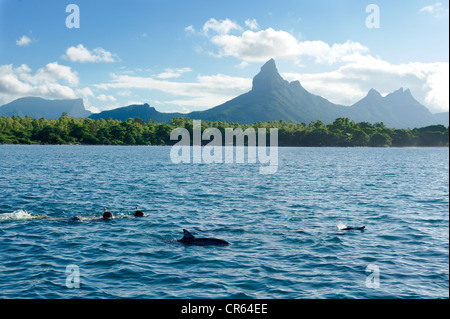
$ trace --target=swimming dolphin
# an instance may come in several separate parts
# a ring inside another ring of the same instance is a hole
[[[338,230],[342,231],[357,230],[364,230],[365,228],[365,226],[361,226],[363,227],[348,227],[340,229]]]
[[[220,239],[212,238],[196,238],[189,232],[185,229],[183,229],[184,235],[182,239],[176,241],[187,245],[196,245],[200,246],[215,245],[223,246],[224,245],[230,245],[230,243],[226,241]]]

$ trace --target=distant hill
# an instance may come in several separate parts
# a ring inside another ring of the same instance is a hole
[[[439,115],[433,114],[424,106],[414,99],[409,89],[405,90],[402,88],[383,97],[380,93],[373,89],[370,90],[366,97],[354,104],[351,108],[352,109],[351,118],[358,122],[364,121],[372,123],[379,122],[384,122],[388,127],[405,128],[423,127],[428,125],[441,124],[448,126],[448,112]]]
[[[134,118],[139,117],[145,122],[151,119],[155,122],[163,123],[168,122],[175,117],[185,117],[187,114],[177,113],[165,113],[159,112],[153,107],[151,107],[146,103],[142,105],[132,105],[98,113],[90,115],[90,118],[95,119],[107,119],[111,118],[113,119],[125,121],[129,118]]]
[[[4,116],[8,117],[15,116],[25,117],[27,115],[34,118],[38,118],[55,119],[60,117],[64,112],[71,117],[81,118],[90,116],[92,113],[86,110],[82,99],[58,100],[48,100],[37,97],[23,97],[25,98],[20,98],[13,101],[0,107],[0,116]]]

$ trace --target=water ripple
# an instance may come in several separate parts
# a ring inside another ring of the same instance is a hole
[[[259,166],[254,164],[176,165],[169,162],[169,147],[14,146],[0,146],[0,298],[345,298],[448,298],[449,280],[449,214],[448,149],[372,149],[280,148],[280,166],[276,175],[258,175]],[[232,244],[226,247],[207,247],[185,246],[175,241],[183,236],[182,228],[190,230],[195,236],[223,238]],[[79,267],[80,288],[68,288],[66,268],[70,265]],[[370,274],[369,265],[379,267],[380,289],[367,287],[366,280]],[[113,212],[117,218],[109,222],[88,221],[102,215],[104,206]],[[367,225],[365,231],[342,232],[336,227],[341,224],[355,226]],[[132,217],[136,205],[149,216],[138,219]],[[68,218],[76,215],[85,218],[84,222],[67,222]]]

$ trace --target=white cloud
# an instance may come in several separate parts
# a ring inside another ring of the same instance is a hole
[[[62,57],[73,62],[79,62],[84,63],[91,62],[89,63],[102,62],[115,62],[120,61],[119,57],[115,54],[111,53],[100,47],[92,50],[92,51],[89,50],[81,44],[75,46],[77,47],[72,46],[67,49],[66,54]]]
[[[28,66],[23,64],[18,67],[14,68],[12,64],[6,65],[0,65],[0,103],[4,104],[20,97],[29,96],[37,96],[47,98],[52,98],[73,99],[78,97],[71,87],[77,86],[79,82],[78,75],[69,66],[60,65],[56,62],[52,62],[39,69],[33,74],[32,69]]]
[[[162,92],[173,96],[174,98],[163,103],[164,104],[174,104],[182,106],[191,106],[204,109],[212,107],[225,102],[251,89],[252,80],[248,78],[234,77],[222,74],[210,75],[198,75],[195,82],[176,82],[150,77],[142,77],[116,74],[112,74],[112,81],[108,83],[95,84],[96,88],[102,90],[116,89],[127,90],[135,89],[154,90]]]
[[[256,61],[260,62],[265,61],[271,58],[295,58],[298,54],[298,43],[296,39],[286,31],[276,31],[271,28],[270,29],[254,32],[249,30],[244,32],[240,36],[224,34],[216,35],[210,40],[219,47],[219,51],[218,56],[232,56],[247,61],[252,62]]]
[[[368,48],[357,42],[349,41],[341,44],[337,43],[331,46],[323,41],[298,41],[291,33],[284,31],[279,31],[269,28],[268,29],[255,32],[250,30],[245,31],[240,35],[219,34],[211,38],[212,43],[218,46],[219,50],[217,57],[231,56],[249,62],[264,62],[271,58],[297,60],[301,58],[313,58],[316,63],[325,64],[331,64],[342,61],[356,53],[360,53],[369,52]]]
[[[94,97],[94,93],[92,91],[89,87],[86,87],[82,89],[77,89],[76,92],[77,95],[87,99],[90,96]]]
[[[245,21],[245,25],[251,29],[251,30],[255,30],[259,29],[259,26],[256,20],[257,19],[248,19]]]
[[[116,98],[114,96],[110,95],[100,94],[100,95],[96,97],[99,100],[104,102],[108,101],[111,102],[115,102],[116,100]]]
[[[185,33],[186,32],[189,33],[195,33],[195,27],[194,29],[193,25],[190,25],[184,28]]]
[[[71,67],[58,64],[57,62],[52,62],[54,63],[49,63],[43,68],[38,69],[35,75],[29,79],[30,82],[35,84],[48,82],[48,83],[57,81],[62,80],[69,84],[71,86],[77,86],[79,82],[78,76],[76,72],[72,71]]]
[[[244,24],[251,30],[243,30],[237,23],[227,19],[219,21],[211,17],[204,25],[203,28],[204,33],[218,49],[218,52],[207,52],[216,57],[234,57],[246,62],[264,62],[271,58],[292,60],[299,64],[301,59],[311,59],[316,63],[329,65],[347,60],[356,53],[366,53],[370,50],[365,46],[357,42],[351,41],[340,43],[329,44],[323,41],[301,41],[289,32],[281,30],[276,30],[272,28],[256,31],[260,27],[255,19],[247,19]],[[209,34],[211,30],[215,31],[215,34]],[[231,34],[233,30],[239,33]],[[204,50],[196,50],[200,53]]]
[[[165,72],[158,74],[157,77],[162,79],[177,78],[179,77],[184,73],[193,71],[188,67],[184,67],[186,68],[177,68],[173,69],[171,68],[167,68],[166,67]]]
[[[436,63],[434,66],[434,70],[432,70],[426,79],[426,86],[429,90],[426,95],[425,99],[426,105],[429,105],[431,110],[437,112],[444,112],[449,111],[449,63]]]
[[[238,67],[236,68],[243,69],[247,67],[249,63],[245,61],[243,61],[235,67]]]
[[[123,97],[127,97],[131,96],[131,91],[127,90],[123,91],[116,92],[118,93],[116,94]]]
[[[436,17],[439,17],[443,15],[448,14],[449,10],[445,8],[441,2],[437,2],[437,3],[427,6],[424,7],[419,10],[420,13],[429,13]]]
[[[321,64],[326,64],[330,65],[339,62],[346,61],[346,62],[350,61],[357,55],[361,53],[366,53],[370,50],[365,46],[357,42],[350,41],[340,44],[341,43],[336,43],[330,46],[326,43],[322,41],[305,41],[299,43],[299,56],[306,56],[312,58],[314,58],[316,63]]]
[[[219,21],[215,20],[217,19],[211,18],[204,24],[203,29],[204,33],[207,34],[210,30],[214,31],[219,34],[227,34],[233,30],[240,30],[242,29],[238,24],[234,22],[229,19]]]
[[[32,41],[28,36],[24,35],[18,40],[16,40],[16,45],[21,46],[28,46],[31,42]]]

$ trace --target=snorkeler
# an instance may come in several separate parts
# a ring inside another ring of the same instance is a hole
[[[145,215],[142,211],[138,210],[138,207],[136,206],[135,205],[136,211],[134,214],[134,217],[144,217]]]
[[[106,210],[108,209],[104,208],[104,212],[102,218],[105,220],[110,220],[114,218],[113,214],[110,212]]]

